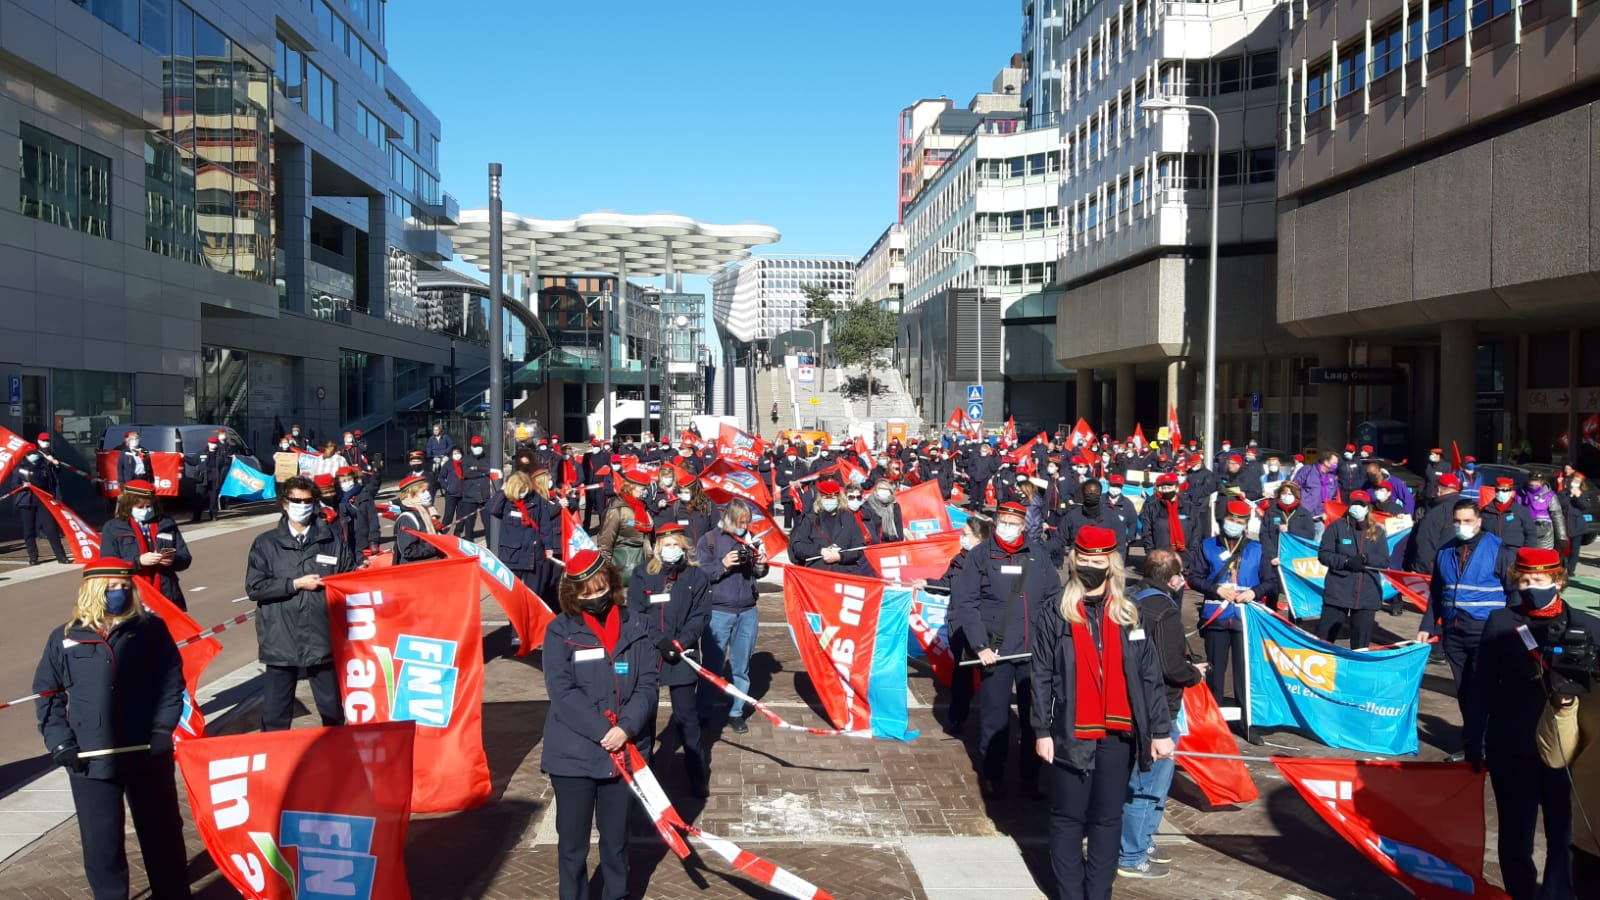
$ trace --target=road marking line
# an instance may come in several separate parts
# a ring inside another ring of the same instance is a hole
[[[207,586],[200,586],[196,587],[188,588],[188,592],[192,593],[196,593],[205,591],[209,589]]]

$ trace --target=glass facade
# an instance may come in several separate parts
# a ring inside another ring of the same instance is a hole
[[[100,237],[110,237],[110,198],[111,164],[110,159],[22,122],[19,140],[20,166],[20,211],[24,215]]]
[[[124,373],[53,369],[50,380],[53,417],[51,428],[77,451],[79,458],[92,461],[101,434],[111,425],[132,422],[132,375]]]
[[[208,345],[201,348],[201,375],[195,386],[195,422],[207,424],[227,425],[242,433],[247,430],[248,406],[248,354],[240,350]]]

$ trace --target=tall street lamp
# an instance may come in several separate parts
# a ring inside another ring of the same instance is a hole
[[[981,278],[975,278],[978,282],[978,294],[976,306],[977,311],[976,348],[976,374],[975,383],[981,387],[983,383],[983,345],[982,340],[984,293],[984,286]],[[948,255],[968,255],[972,257],[975,277],[977,277],[980,263],[976,251],[951,248],[939,248],[938,253]]]
[[[502,230],[501,163],[493,162],[488,165],[490,216],[490,312],[489,317],[490,339],[489,427],[488,448],[493,467],[499,469],[505,466],[504,394],[505,340],[503,321],[503,291],[504,275]],[[488,522],[487,546],[499,550],[499,522],[492,517]]]
[[[1162,97],[1153,97],[1140,104],[1143,110],[1153,112],[1179,110],[1189,113],[1202,112],[1210,118],[1213,126],[1213,138],[1211,176],[1211,236],[1209,253],[1208,306],[1207,310],[1204,421],[1204,457],[1206,464],[1215,466],[1216,397],[1218,389],[1216,382],[1216,328],[1218,297],[1218,216],[1220,201],[1220,120],[1213,110],[1204,106],[1180,102]]]

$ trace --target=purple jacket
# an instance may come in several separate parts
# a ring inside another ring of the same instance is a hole
[[[1544,486],[1537,493],[1526,489],[1522,493],[1521,501],[1528,509],[1534,521],[1551,519],[1552,513],[1558,502],[1556,494],[1548,486]]]
[[[1324,473],[1320,464],[1308,464],[1295,473],[1293,480],[1300,485],[1302,494],[1301,509],[1313,517],[1323,515],[1325,499],[1337,498],[1339,486],[1337,473]]]

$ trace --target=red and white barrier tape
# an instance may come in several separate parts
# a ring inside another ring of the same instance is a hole
[[[828,729],[800,726],[789,723],[765,705],[719,676],[709,671],[687,654],[683,646],[674,640],[674,645],[679,650],[682,660],[701,676],[727,694],[749,705],[764,716],[777,728],[807,733],[816,735],[837,736],[871,739],[872,735],[871,730],[854,730]]]
[[[179,648],[214,636],[236,626],[243,624],[256,616],[259,610],[252,610],[196,634],[191,637],[176,643]]]
[[[60,690],[52,690],[33,694],[0,704],[0,710],[10,707],[28,703],[34,700],[54,695],[61,692]]]
[[[632,741],[611,754],[617,771],[649,813],[656,828],[673,853],[681,859],[688,859],[689,849],[679,832],[693,837],[734,867],[758,880],[772,889],[797,900],[833,900],[831,894],[770,861],[744,850],[732,842],[705,832],[685,822],[675,809]],[[608,716],[615,724],[616,716],[608,711]]]

